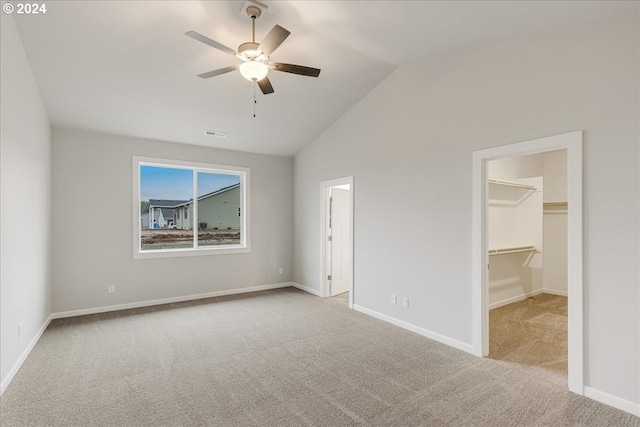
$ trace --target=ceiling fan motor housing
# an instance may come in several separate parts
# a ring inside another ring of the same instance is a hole
[[[251,42],[247,42],[242,44],[238,47],[238,52],[240,56],[247,60],[258,60],[262,54],[259,50],[260,43]]]

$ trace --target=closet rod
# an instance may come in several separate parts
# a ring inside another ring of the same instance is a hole
[[[527,185],[514,182],[507,181],[494,179],[490,179],[487,181],[491,184],[520,188],[535,191],[538,189],[535,186]]]
[[[567,209],[568,207],[568,203],[566,202],[547,202],[543,203],[543,208],[563,208]]]
[[[506,254],[524,252],[532,252],[537,250],[534,246],[527,246],[525,247],[515,247],[489,250],[489,255],[495,255]]]

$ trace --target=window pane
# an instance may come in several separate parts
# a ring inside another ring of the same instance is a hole
[[[141,165],[140,170],[141,229],[141,250],[156,250],[186,248],[193,248],[193,227],[185,213],[193,199],[193,171],[188,169],[169,168],[165,167]]]
[[[240,208],[241,192],[239,175],[198,172],[198,246],[231,245],[239,245],[241,241],[241,216]]]

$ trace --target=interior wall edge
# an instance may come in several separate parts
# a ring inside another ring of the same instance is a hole
[[[584,395],[589,398],[612,407],[640,417],[640,404],[633,402],[588,386],[585,386],[584,391]]]
[[[291,286],[316,296],[320,297],[322,296],[320,291],[316,289],[300,284],[295,282],[291,282]]]
[[[294,286],[291,282],[284,282],[273,284],[255,286],[237,289],[233,289],[181,296],[128,303],[106,306],[52,313],[51,319],[57,319],[109,312],[139,308],[203,299],[224,296],[282,288]]]
[[[362,313],[410,331],[446,345],[471,354],[476,355],[475,349],[472,344],[465,343],[441,334],[415,325],[410,323],[385,314],[383,314],[360,305],[353,304],[353,309]]]
[[[509,298],[489,304],[489,310],[497,308],[517,302],[526,300],[528,298],[536,296],[545,293],[544,289],[539,289],[534,291],[524,293],[524,294]]]
[[[52,320],[54,319],[53,314],[50,314],[44,323],[35,335],[27,347],[16,361],[5,377],[2,380],[0,384],[0,396],[3,394],[10,384],[15,376],[22,366],[33,349],[40,339]]]

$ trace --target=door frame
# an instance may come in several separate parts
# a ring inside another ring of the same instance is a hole
[[[583,131],[567,133],[473,152],[472,181],[472,319],[472,342],[474,355],[482,357],[489,353],[488,265],[487,228],[487,201],[488,189],[487,162],[492,160],[567,149],[567,198],[568,206],[567,223],[568,255],[568,387],[570,391],[584,396],[584,379],[583,292],[583,202],[582,198],[583,154]]]
[[[349,274],[349,308],[353,308],[354,298],[354,201],[354,176],[348,176],[346,177],[324,181],[320,183],[320,192],[321,198],[320,209],[321,219],[320,224],[321,230],[320,234],[321,238],[320,259],[320,297],[326,297],[330,296],[329,284],[327,278],[327,245],[328,237],[326,224],[327,222],[327,201],[330,187],[349,184],[350,188],[349,195],[349,233],[348,237],[349,241],[349,256],[348,260]]]

